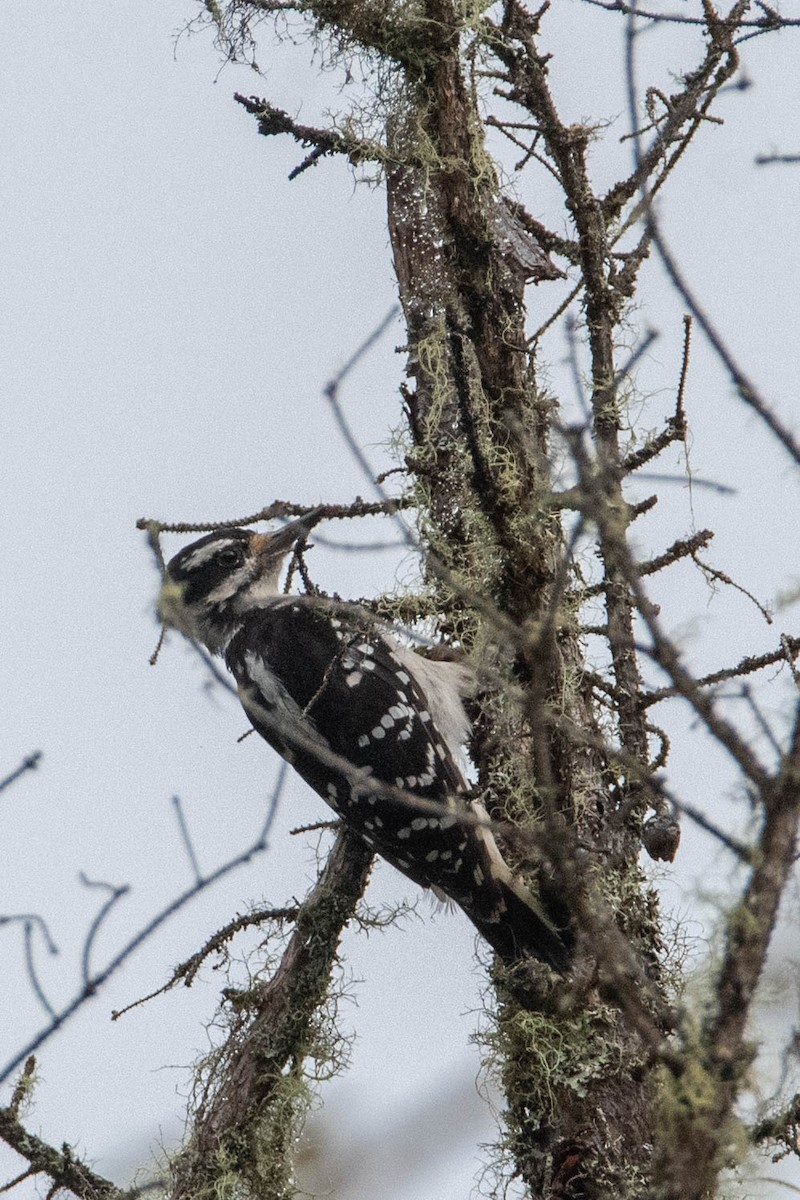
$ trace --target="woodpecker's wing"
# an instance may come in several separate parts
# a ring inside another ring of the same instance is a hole
[[[284,708],[294,721],[300,716],[306,729],[318,732],[333,752],[344,757],[356,767],[369,768],[374,778],[434,799],[466,790],[467,784],[433,721],[424,694],[408,669],[407,656],[395,655],[379,624],[366,610],[303,598],[289,597],[250,612],[225,657],[237,681],[246,687],[257,682],[262,700],[278,718]]]
[[[251,612],[227,650],[226,660],[236,678],[243,704],[256,729],[288,759],[303,778],[379,853],[422,886],[437,885],[459,902],[474,890],[477,843],[473,849],[473,830],[459,824],[457,794],[467,786],[446,745],[438,737],[423,694],[370,615],[348,607],[338,618],[336,607],[290,598]],[[436,815],[413,809],[416,796],[450,805],[454,815]],[[408,802],[381,790],[381,782],[408,793]],[[339,769],[339,760],[347,760],[350,770]]]
[[[324,601],[288,596],[250,612],[226,651],[226,660],[237,681],[243,705],[258,732],[275,747],[322,798],[381,855],[421,886],[436,886],[459,903],[491,944],[508,960],[528,951],[562,968],[565,950],[556,932],[508,869],[489,830],[459,821],[467,806],[462,796],[468,786],[432,716],[427,699],[405,652],[398,654],[370,613]],[[440,815],[414,808],[414,796],[445,803],[451,812]],[[381,790],[381,783],[414,795],[409,801]]]

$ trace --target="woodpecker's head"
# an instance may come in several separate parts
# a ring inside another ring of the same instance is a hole
[[[157,606],[160,619],[192,639],[203,643],[213,652],[219,650],[234,633],[243,614],[265,603],[279,593],[279,577],[286,555],[296,543],[304,538],[319,518],[321,510],[316,509],[270,534],[260,534],[248,529],[228,528],[217,530],[199,539],[183,549],[168,563]]]

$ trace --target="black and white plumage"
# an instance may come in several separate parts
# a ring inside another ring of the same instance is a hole
[[[241,702],[253,726],[368,845],[412,880],[454,900],[506,963],[530,954],[563,971],[569,962],[564,940],[521,882],[510,872],[488,827],[458,820],[466,812],[485,818],[483,807],[468,798],[469,787],[457,762],[470,729],[461,698],[469,688],[470,673],[463,664],[428,660],[394,640],[386,625],[360,606],[318,597],[281,594],[277,581],[289,549],[308,533],[318,514],[313,513],[269,535],[238,528],[219,529],[183,549],[168,564],[159,604],[162,620],[222,656],[236,681]],[[447,807],[445,812],[424,808],[427,800]]]

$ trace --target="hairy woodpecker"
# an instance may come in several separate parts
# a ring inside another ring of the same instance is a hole
[[[455,901],[506,963],[530,954],[563,971],[569,963],[565,940],[504,860],[488,827],[463,815],[486,816],[484,808],[469,796],[469,786],[458,764],[470,727],[461,699],[470,688],[471,673],[463,663],[427,659],[396,641],[386,624],[360,606],[309,595],[290,595],[281,593],[278,580],[287,554],[320,517],[318,509],[269,535],[244,528],[221,528],[185,547],[168,564],[159,602],[161,620],[223,657],[235,679],[242,705],[254,727],[366,843],[413,881]]]

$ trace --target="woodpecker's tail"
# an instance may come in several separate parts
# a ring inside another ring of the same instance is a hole
[[[546,914],[541,906],[520,882],[508,873],[508,877],[495,880],[501,896],[501,904],[492,919],[473,913],[468,914],[476,927],[507,966],[527,956],[534,957],[546,963],[556,971],[564,973],[569,969],[571,958],[570,952],[572,939],[567,929],[559,930]]]
[[[541,960],[558,972],[565,973],[570,967],[572,942],[568,914],[553,896],[544,904],[534,897],[506,863],[489,828],[489,817],[480,799],[472,798],[469,808],[487,822],[473,829],[474,846],[482,856],[480,875],[483,884],[474,891],[471,905],[463,905],[473,923],[505,963],[510,965],[527,956]]]

